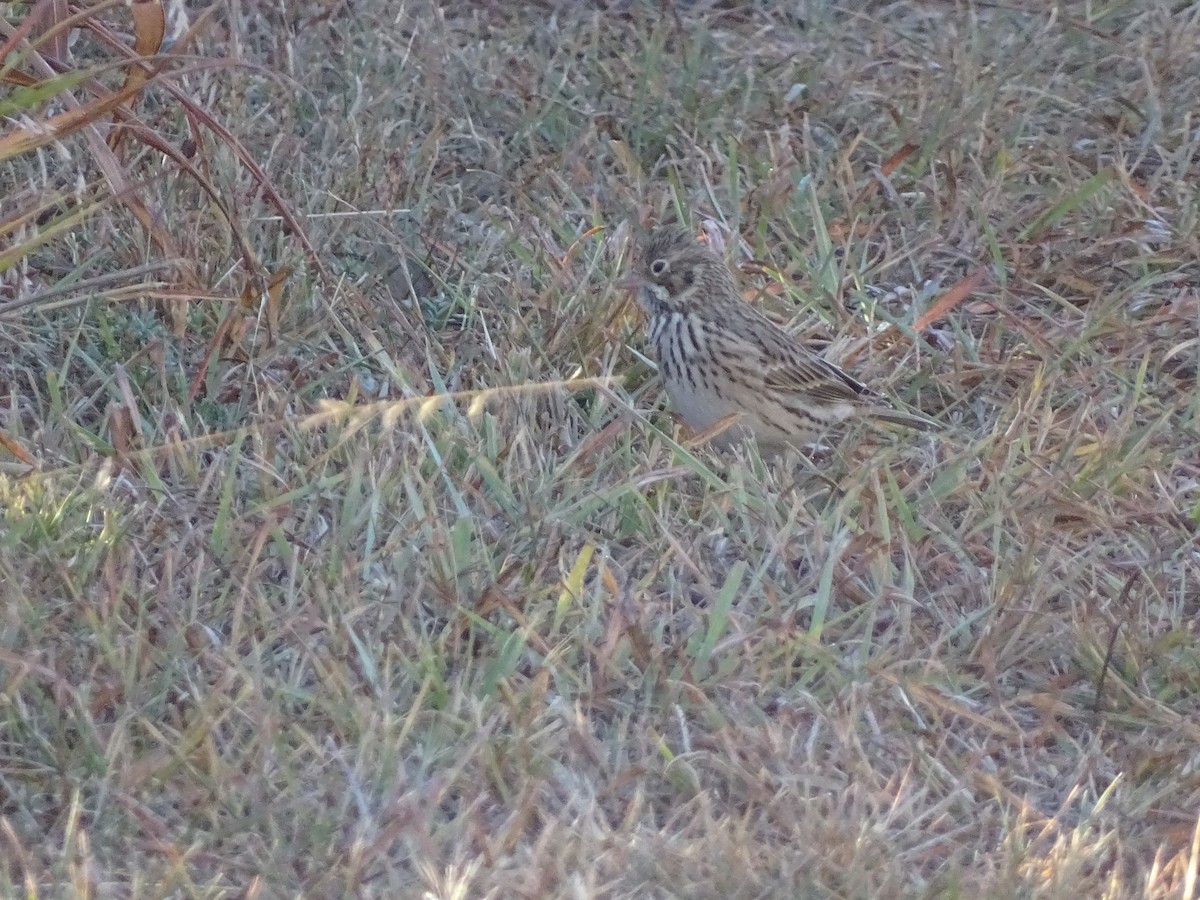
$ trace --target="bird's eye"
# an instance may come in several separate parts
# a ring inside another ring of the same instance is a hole
[[[651,273],[655,276],[661,276],[667,271],[668,267],[667,261],[663,259],[655,259],[650,267]]]

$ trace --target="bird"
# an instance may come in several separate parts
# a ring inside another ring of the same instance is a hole
[[[724,260],[682,226],[668,225],[653,229],[623,286],[632,290],[647,319],[648,344],[657,364],[669,400],[688,426],[720,449],[755,438],[761,450],[775,453],[804,447],[839,423],[858,418],[925,430],[937,425],[933,420],[894,409],[884,398],[830,362],[810,351],[741,297],[734,278]]]

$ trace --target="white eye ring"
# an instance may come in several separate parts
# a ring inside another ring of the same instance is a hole
[[[660,276],[666,272],[668,268],[668,264],[666,260],[662,259],[657,259],[651,264],[650,269],[651,273],[656,276]]]

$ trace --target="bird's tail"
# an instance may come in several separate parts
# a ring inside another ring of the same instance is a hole
[[[909,428],[922,431],[930,431],[941,427],[939,422],[924,415],[905,412],[889,408],[879,408],[872,410],[871,415],[876,421],[903,426]]]

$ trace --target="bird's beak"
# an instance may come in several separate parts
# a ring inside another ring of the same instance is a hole
[[[636,292],[646,284],[645,279],[639,275],[632,273],[617,282],[616,286],[619,291],[629,291]]]

